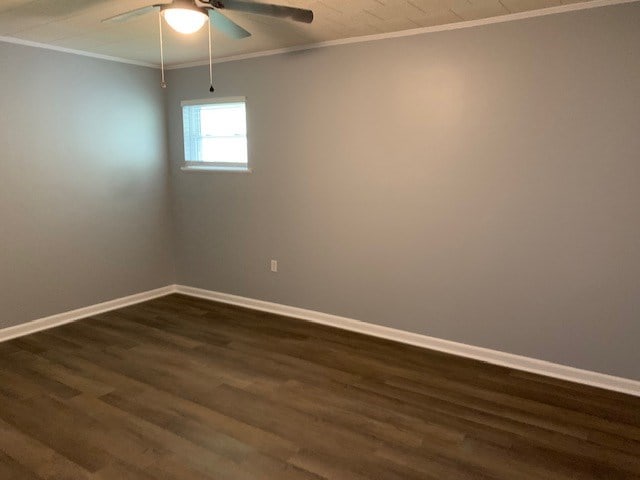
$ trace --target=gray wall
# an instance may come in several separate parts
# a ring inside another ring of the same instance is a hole
[[[0,42],[0,328],[166,285],[174,280],[171,254],[164,100],[157,84],[157,72],[153,70]]]
[[[169,78],[169,127],[179,283],[337,314],[402,329],[640,380],[640,55],[640,4],[636,3],[495,25],[220,64],[215,67],[217,97],[247,95],[252,174],[180,173],[182,150],[179,100],[207,97],[207,67],[171,71]],[[269,273],[271,258],[280,260],[280,273]]]

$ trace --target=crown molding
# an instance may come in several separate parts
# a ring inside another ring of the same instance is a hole
[[[306,50],[361,43],[440,32],[462,29],[521,20],[550,15],[637,2],[638,0],[592,0],[589,1],[509,14],[481,19],[473,20],[385,33],[339,39],[252,53],[216,58],[213,63],[217,64],[283,54]],[[166,70],[171,70],[208,65],[208,60],[199,61],[165,66]]]
[[[559,6],[480,19],[385,33],[353,37],[269,50],[217,58],[213,60],[216,64],[291,53],[299,51],[354,44],[433,33],[469,28],[487,25],[521,20],[550,15],[637,2],[640,0],[591,0],[583,2]],[[139,66],[159,69],[161,65],[152,63],[105,55],[82,50],[73,49],[7,36],[0,36],[0,42],[33,47],[109,61]],[[208,65],[208,60],[197,61],[170,65],[165,65],[165,70],[173,70]]]
[[[160,68],[156,64],[138,61],[124,58],[105,55],[86,51],[67,48],[43,43],[35,42],[19,38],[7,36],[0,36],[0,42],[49,50],[70,54],[88,57],[108,61],[133,65],[154,68]]]

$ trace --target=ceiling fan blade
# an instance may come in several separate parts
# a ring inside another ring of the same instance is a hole
[[[232,10],[281,18],[288,18],[299,22],[310,23],[313,21],[314,15],[311,10],[285,6],[252,2],[239,0],[223,0],[219,2],[212,2],[212,4],[219,3],[221,8]]]
[[[210,21],[212,26],[224,33],[226,35],[232,38],[237,39],[245,38],[251,36],[251,33],[246,30],[221,13],[211,7],[208,12]]]
[[[102,20],[102,23],[116,23],[125,22],[137,17],[151,12],[160,10],[161,5],[151,5],[127,12]]]

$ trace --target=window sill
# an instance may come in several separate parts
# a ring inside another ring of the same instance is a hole
[[[185,172],[218,172],[241,173],[252,173],[252,170],[250,168],[236,167],[230,167],[208,166],[182,166],[181,170]]]

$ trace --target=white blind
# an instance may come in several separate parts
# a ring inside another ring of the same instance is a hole
[[[185,162],[204,162],[232,166],[247,166],[247,146],[246,113],[245,102],[237,102],[183,105],[183,119],[185,158]]]

